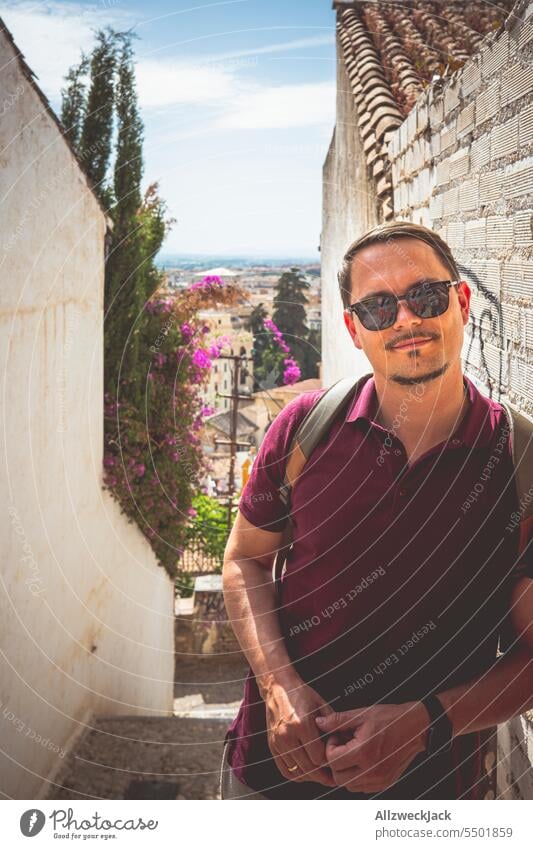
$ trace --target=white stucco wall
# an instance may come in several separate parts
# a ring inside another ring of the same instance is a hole
[[[328,386],[342,377],[353,375],[357,377],[372,370],[365,355],[355,347],[343,322],[342,305],[337,278],[337,272],[344,254],[351,243],[378,223],[377,212],[377,200],[374,187],[367,175],[367,165],[356,122],[357,116],[350,82],[346,73],[341,47],[337,45],[337,82],[336,129],[323,167],[323,210],[321,244],[322,330],[322,369],[323,385]]]
[[[33,798],[47,791],[45,780],[62,766],[62,751],[92,714],[171,713],[173,673],[173,586],[137,527],[128,523],[115,502],[101,489],[103,441],[103,285],[104,217],[79,167],[31,83],[23,74],[12,44],[0,33],[0,87],[2,95],[0,130],[0,266],[2,274],[0,321],[1,378],[2,382],[0,544],[2,553],[0,598],[0,789],[5,797]]]

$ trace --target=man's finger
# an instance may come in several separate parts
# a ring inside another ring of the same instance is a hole
[[[334,771],[352,769],[358,766],[358,761],[360,757],[361,744],[355,738],[345,743],[336,741],[339,739],[330,737],[326,744],[326,757],[328,763]]]
[[[289,776],[292,781],[313,781],[333,787],[335,785],[329,769],[325,768],[325,757],[323,757],[319,768],[311,761],[306,752],[305,746],[303,744],[282,753],[281,757],[285,760],[285,767],[290,760],[290,766],[296,765],[299,769],[290,771]]]
[[[326,762],[325,743],[320,737],[319,732],[311,718],[307,728],[300,731],[302,741],[305,747],[306,754],[314,765],[319,767],[324,766]]]
[[[364,714],[367,709],[364,708],[341,712],[334,712],[325,716],[316,716],[315,721],[319,729],[323,733],[329,733],[335,731],[347,730],[355,727],[361,723]]]
[[[319,709],[319,715],[323,716],[330,715],[334,713],[334,710],[328,702],[322,701],[322,703]]]

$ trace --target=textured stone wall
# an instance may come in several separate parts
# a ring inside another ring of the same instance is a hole
[[[533,134],[533,3],[518,3],[504,30],[487,38],[479,52],[442,87],[434,86],[420,97],[414,109],[396,132],[388,150],[392,162],[395,216],[431,226],[447,240],[473,292],[471,321],[465,337],[464,360],[466,370],[482,389],[495,398],[506,396],[529,415],[533,415],[533,244],[532,240]]]

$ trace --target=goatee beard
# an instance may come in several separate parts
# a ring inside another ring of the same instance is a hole
[[[448,368],[449,364],[446,363],[438,369],[425,374],[413,376],[414,377],[407,377],[397,374],[391,376],[391,380],[403,386],[409,386],[421,384],[430,381],[434,380],[442,376]]]

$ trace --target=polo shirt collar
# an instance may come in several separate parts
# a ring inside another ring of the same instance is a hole
[[[466,386],[469,400],[469,406],[465,415],[450,440],[450,444],[454,447],[463,446],[473,448],[486,446],[490,443],[494,433],[494,413],[497,405],[481,393],[467,376],[463,374],[463,381]],[[345,419],[346,422],[366,421],[374,425],[378,407],[378,401],[373,374],[369,376],[350,406]]]

